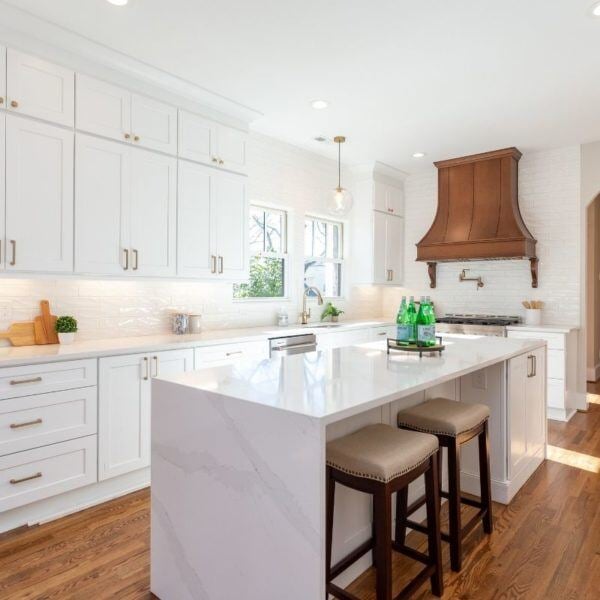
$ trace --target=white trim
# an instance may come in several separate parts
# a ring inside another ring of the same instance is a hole
[[[547,419],[564,422],[568,422],[573,416],[577,411],[576,409],[568,408],[561,408],[547,407]]]
[[[600,378],[600,363],[599,363],[594,366],[596,367],[588,368],[587,371],[587,381],[590,382],[597,382]]]

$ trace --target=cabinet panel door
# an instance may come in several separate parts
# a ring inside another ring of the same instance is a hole
[[[527,355],[521,355],[509,360],[509,377],[508,388],[510,403],[508,408],[509,436],[510,443],[509,454],[509,479],[514,478],[522,467],[523,462],[527,460],[527,382],[528,364]]]
[[[527,452],[529,456],[540,455],[543,451],[546,438],[546,430],[547,426],[545,404],[546,370],[545,359],[546,353],[542,347],[528,354],[534,357],[530,362],[528,376],[526,381],[527,393]]]
[[[247,277],[249,268],[248,259],[248,209],[245,189],[246,179],[242,176],[219,173],[216,179],[211,205],[214,216],[218,262],[218,275],[234,279]]]
[[[78,134],[77,138],[76,167],[76,201],[75,256],[76,271],[80,272],[104,274],[124,274],[126,265],[131,267],[131,256],[127,261],[125,251],[129,246],[129,223],[131,160],[131,149],[121,144],[84,135]]]
[[[247,133],[233,128],[220,125],[218,131],[217,143],[218,141],[217,155],[219,159],[219,163],[222,168],[242,173],[246,173],[246,153]]]
[[[216,161],[216,126],[214,122],[200,116],[179,109],[179,116],[178,155],[182,158],[209,164]]]
[[[132,149],[131,222],[131,265],[132,273],[142,276],[167,276],[174,275],[176,271],[176,221],[177,161],[173,158],[139,149]]]
[[[103,480],[148,466],[150,461],[150,358],[143,354],[103,358],[99,359],[99,408],[98,415],[99,455],[99,479]]]
[[[5,46],[0,46],[0,107],[2,108],[6,107],[6,56],[7,50]]]
[[[122,141],[131,139],[131,94],[127,90],[81,74],[77,74],[76,123],[77,129],[83,131]]]
[[[188,349],[158,352],[151,355],[152,367],[152,377],[167,377],[190,371],[194,369],[194,349]]]
[[[18,113],[35,117],[48,121],[67,126],[74,126],[74,71],[9,48],[7,52],[7,87],[8,107]],[[12,106],[13,101],[18,106]]]
[[[404,194],[402,188],[397,187],[388,185],[387,188],[386,200],[387,206],[387,212],[391,213],[397,216],[403,216],[404,212]]]
[[[189,277],[200,277],[214,276],[216,269],[216,259],[211,224],[211,202],[212,188],[214,183],[215,171],[203,166],[179,160],[178,167],[178,202],[177,271],[178,275]]]
[[[387,252],[387,215],[378,211],[373,211],[373,283],[378,284],[388,283]]]
[[[373,184],[373,206],[374,210],[383,212],[387,212],[387,186],[380,182],[375,181]]]
[[[390,276],[389,283],[400,284],[403,280],[403,274],[404,262],[403,258],[404,244],[404,221],[402,217],[390,215],[385,217],[387,226],[386,233],[386,262],[387,268],[390,272]]]
[[[0,185],[0,270],[4,270],[6,262],[5,259],[8,248],[8,242],[5,237],[5,185]],[[6,127],[6,121],[4,113],[0,113],[0,180],[6,182],[5,173],[5,157],[6,135],[5,129]]]
[[[8,254],[7,269],[17,271],[33,271],[64,272],[73,270],[73,132],[62,128],[25,119],[12,115],[6,115],[6,235],[8,242]]]
[[[171,154],[177,154],[177,108],[152,99],[133,94],[131,104],[131,120],[132,138],[135,144],[146,148]]]

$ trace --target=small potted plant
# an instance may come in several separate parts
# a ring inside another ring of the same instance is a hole
[[[62,344],[71,344],[74,340],[78,328],[76,319],[71,316],[61,316],[56,320],[55,329],[58,335],[59,341]]]
[[[344,311],[336,307],[330,302],[328,302],[321,316],[321,320],[324,320],[325,318],[330,317],[332,322],[337,322],[340,315],[344,313]]]

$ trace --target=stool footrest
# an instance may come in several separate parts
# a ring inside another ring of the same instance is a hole
[[[429,565],[430,563],[430,559],[427,555],[408,546],[393,542],[392,546],[395,551],[406,556],[424,564]]]
[[[331,568],[329,574],[329,580],[335,579],[340,574],[344,571],[373,548],[374,539],[369,539],[358,547],[348,555]]]
[[[482,518],[487,511],[483,509],[481,509],[462,527],[461,534],[464,537],[469,533],[480,523]]]
[[[418,589],[428,578],[432,576],[435,571],[435,567],[432,564],[423,568],[421,572],[410,582],[406,585],[398,595],[394,597],[394,600],[403,600],[409,598],[413,595],[414,591]]]
[[[482,508],[482,503],[478,500],[477,500],[461,495],[460,498],[460,502],[469,506],[476,508]],[[440,491],[440,496],[447,499],[449,498],[448,492],[444,491]]]
[[[428,528],[424,525],[408,519],[406,521],[406,526],[421,533],[426,534],[428,533]]]
[[[326,590],[328,594],[332,595],[336,598],[340,600],[361,600],[361,599],[336,585],[332,583],[329,583]]]

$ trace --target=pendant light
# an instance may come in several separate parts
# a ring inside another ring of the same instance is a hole
[[[334,136],[334,142],[338,144],[338,185],[332,192],[328,202],[328,208],[330,213],[337,216],[344,216],[352,209],[353,203],[353,198],[351,193],[346,189],[341,186],[341,146],[347,139],[343,136]]]

